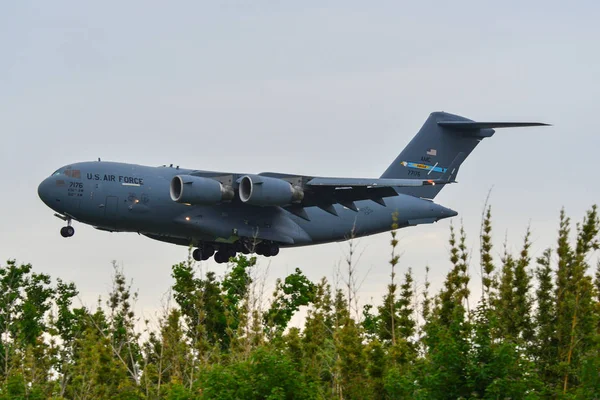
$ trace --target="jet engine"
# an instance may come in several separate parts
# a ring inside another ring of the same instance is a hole
[[[234,195],[233,189],[229,186],[224,185],[220,182],[214,179],[187,175],[177,175],[171,180],[170,187],[170,195],[172,200],[179,203],[184,203],[198,205],[204,205],[215,204],[224,201],[229,201],[233,199]]]
[[[239,195],[242,202],[253,205],[260,206],[282,206],[302,201],[304,194],[302,188],[293,185],[289,182],[281,179],[256,175],[247,175],[241,178],[239,189]]]

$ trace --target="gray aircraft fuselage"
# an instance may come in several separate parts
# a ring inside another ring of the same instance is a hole
[[[403,194],[385,199],[385,207],[371,200],[356,201],[358,213],[339,204],[333,204],[337,216],[317,207],[305,208],[309,220],[297,216],[280,207],[270,206],[265,207],[243,204],[237,195],[232,201],[211,205],[187,205],[174,202],[170,196],[170,183],[175,176],[204,172],[170,167],[155,167],[113,162],[98,161],[75,163],[61,168],[39,185],[38,194],[45,204],[58,213],[102,230],[117,232],[136,232],[163,241],[184,245],[197,244],[201,242],[232,243],[244,232],[249,237],[275,232],[293,240],[280,243],[281,247],[300,246],[346,240],[352,236],[357,237],[391,230],[396,215],[398,227],[434,222],[458,214],[454,211],[427,200]],[[245,174],[233,174],[233,181]],[[209,176],[225,174],[205,172]]]

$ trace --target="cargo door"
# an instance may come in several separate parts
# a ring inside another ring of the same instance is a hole
[[[106,197],[105,206],[105,217],[111,219],[116,219],[118,211],[118,197],[114,196],[108,196]]]

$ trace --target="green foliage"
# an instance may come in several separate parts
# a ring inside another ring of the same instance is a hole
[[[427,267],[421,284],[408,267],[396,278],[397,270],[403,268],[397,253],[399,245],[395,225],[391,235],[390,281],[382,298],[364,305],[361,321],[351,315],[349,304],[358,299],[353,291],[333,290],[325,278],[313,283],[299,269],[278,280],[269,307],[264,311],[254,289],[256,258],[234,257],[223,275],[203,271],[190,259],[172,267],[173,291],[156,326],[141,321],[134,312],[137,295],[121,269],[114,265],[113,286],[105,301],[99,300],[95,310],[72,305],[78,292],[74,284],[52,279],[48,275],[34,272],[31,265],[9,260],[0,271],[0,399],[364,399],[535,399],[539,398],[590,399],[600,398],[600,263],[595,257],[600,245],[600,220],[595,205],[573,229],[565,211],[561,211],[556,248],[535,253],[528,228],[518,254],[506,242],[501,259],[494,261],[491,208],[485,208],[480,233],[480,264],[482,291],[475,305],[470,290],[470,260],[465,229],[450,229],[450,268],[440,292],[431,294]],[[302,327],[290,326],[290,321],[302,306],[307,308]],[[531,266],[532,255],[539,254]]]
[[[516,257],[509,253],[506,244],[502,261],[503,265],[499,281],[499,290],[494,299],[495,307],[497,311],[499,336],[503,338],[507,338],[517,343],[529,343],[533,340],[534,334],[531,318],[532,301],[531,292],[531,284],[532,274],[529,270],[530,258],[529,254],[531,233],[528,228],[525,236],[523,245],[520,255]]]
[[[497,285],[493,276],[495,266],[493,262],[492,251],[493,246],[492,241],[491,206],[489,206],[486,211],[482,223],[480,237],[481,270],[482,272],[482,283],[483,295],[487,300],[489,302],[491,298],[491,292]]]
[[[551,260],[552,254],[551,249],[546,249],[541,257],[537,259],[538,267],[536,271],[536,275],[538,283],[538,287],[536,291],[537,307],[535,318],[535,324],[537,327],[535,338],[535,342],[531,347],[531,351],[538,366],[541,378],[545,381],[550,381],[553,376],[553,365],[556,361],[555,359],[557,351],[556,320],[556,299],[553,289]]]
[[[323,387],[332,388],[334,384],[335,368],[335,362],[336,356],[333,336],[335,331],[334,312],[334,306],[332,297],[331,288],[326,279],[324,277],[316,286],[315,291],[315,295],[308,311],[305,321],[304,328],[301,336],[302,366],[301,368],[309,379],[322,382]],[[291,330],[287,338],[292,339],[291,335],[294,331]]]
[[[277,332],[281,332],[286,328],[294,313],[299,310],[300,306],[305,306],[312,302],[315,296],[316,287],[297,267],[294,273],[286,277],[284,281],[278,280],[271,305],[263,317],[267,326],[272,328]]]
[[[461,321],[464,319],[465,305],[468,300],[469,293],[468,286],[469,280],[467,259],[469,258],[466,246],[466,234],[462,226],[460,232],[460,238],[457,240],[454,228],[451,224],[449,243],[451,247],[450,252],[450,260],[453,266],[451,270],[448,274],[444,283],[444,287],[437,296],[435,309],[436,317],[440,323],[446,326],[450,326],[456,316],[460,316]]]
[[[360,327],[349,317],[345,319],[343,326],[334,334],[335,349],[337,354],[337,366],[339,390],[346,398],[357,399],[369,397],[369,391],[367,385],[366,363],[364,347],[361,338],[361,334]]]
[[[559,257],[556,284],[556,335],[558,354],[556,361],[557,367],[555,371],[562,381],[562,394],[568,394],[572,386],[578,384],[577,371],[581,368],[582,356],[597,345],[595,338],[597,334],[597,323],[599,316],[595,313],[592,277],[585,273],[589,268],[587,261],[589,254],[600,247],[598,235],[600,224],[596,205],[587,212],[581,225],[577,225],[576,246],[569,245],[570,221],[562,209],[561,213],[558,246],[557,252]]]
[[[459,305],[452,309],[453,314],[445,316],[447,320],[437,317],[430,321],[425,328],[426,336],[425,341],[428,356],[421,379],[420,385],[430,398],[449,399],[469,397],[469,388],[467,380],[469,345],[468,337],[469,327],[464,315],[464,309]]]
[[[416,322],[414,313],[413,300],[414,296],[412,271],[410,267],[404,276],[404,280],[400,286],[399,296],[395,297],[396,285],[393,284],[388,285],[388,291],[384,296],[382,305],[378,309],[379,314],[376,316],[370,314],[370,309],[369,305],[365,306],[363,313],[365,318],[362,325],[368,329],[373,329],[369,326],[374,324],[378,339],[383,343],[390,345],[395,349],[394,354],[399,357],[404,361],[407,361],[413,357],[416,351],[414,343],[410,341],[415,333]],[[392,329],[395,331],[392,336]]]
[[[201,383],[203,398],[210,399],[312,399],[316,397],[315,387],[303,377],[296,369],[293,362],[287,354],[272,348],[263,346],[256,349],[252,352],[249,360],[237,362],[227,365],[215,365],[210,367],[202,373]]]

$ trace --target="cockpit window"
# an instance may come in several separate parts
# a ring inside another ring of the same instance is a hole
[[[81,171],[77,169],[71,169],[71,167],[67,167],[67,168],[64,172],[65,175],[76,179],[81,179]]]
[[[51,176],[54,176],[63,175],[63,174],[68,177],[77,179],[81,179],[81,171],[78,169],[72,169],[72,165],[68,165],[70,166],[62,167],[54,172]]]

